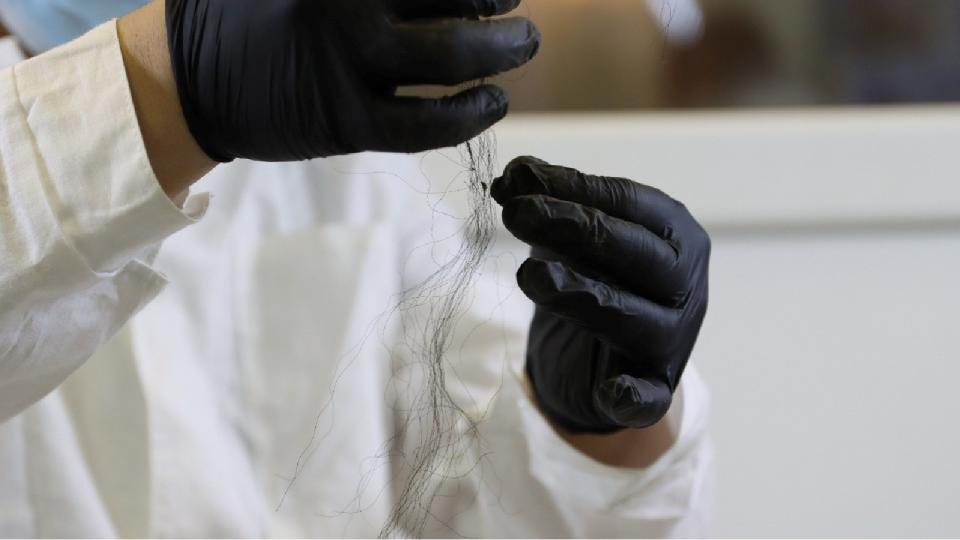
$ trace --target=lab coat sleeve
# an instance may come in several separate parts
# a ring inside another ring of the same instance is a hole
[[[474,287],[464,301],[465,312],[456,321],[445,359],[447,393],[478,426],[475,432],[461,423],[463,445],[452,462],[438,464],[437,491],[423,535],[441,537],[684,537],[707,535],[712,465],[712,452],[706,429],[709,397],[695,367],[687,370],[672,414],[680,414],[678,441],[655,464],[641,470],[606,466],[583,454],[561,439],[533,404],[523,373],[526,338],[533,307],[516,286],[515,270],[529,249],[514,242],[502,228],[483,265],[476,272]],[[404,253],[411,253],[407,261],[443,263],[464,244],[455,227],[444,227],[443,211],[409,229]],[[415,337],[432,328],[428,312],[438,299],[404,313]],[[424,268],[404,286],[409,290],[431,273]],[[443,285],[431,293],[447,293],[450,281]],[[462,216],[453,221],[462,224]]]
[[[57,387],[163,287],[164,279],[149,267],[161,240],[199,218],[206,204],[203,197],[192,198],[181,211],[163,193],[149,164],[126,78],[115,22],[110,22],[67,45],[0,72],[0,422],[9,419]]]
[[[462,513],[452,512],[454,527],[488,537],[549,537],[614,538],[625,537],[684,538],[708,536],[712,494],[712,447],[706,433],[707,392],[694,367],[686,372],[678,399],[682,403],[679,435],[673,446],[651,466],[641,469],[618,468],[601,464],[570,446],[555,433],[536,408],[519,375],[506,381],[488,419],[480,425],[475,461],[478,472],[469,479],[469,485],[476,493],[473,502],[465,505]],[[444,488],[444,494],[469,491],[456,479]]]

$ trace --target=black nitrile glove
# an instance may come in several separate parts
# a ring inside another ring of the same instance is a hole
[[[541,35],[527,18],[477,20],[513,10],[520,0],[166,0],[167,25],[172,64],[185,117],[195,139],[212,159],[223,162],[239,157],[264,161],[290,161],[367,151],[411,152],[456,145],[476,136],[505,116],[509,100],[502,89],[487,84],[441,100],[394,96],[398,85],[452,85],[497,74],[524,64],[537,52]]]
[[[533,246],[533,254],[518,270],[519,286],[538,305],[530,330],[526,366],[538,403],[545,414],[561,427],[572,432],[606,433],[625,428],[643,428],[653,425],[666,415],[706,313],[708,294],[708,270],[711,247],[709,236],[683,205],[658,190],[624,179],[591,176],[526,157],[514,160],[491,186],[491,194],[503,207],[503,222],[516,237]]]

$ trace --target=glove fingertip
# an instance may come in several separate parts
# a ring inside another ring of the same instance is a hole
[[[596,406],[613,422],[621,426],[638,429],[650,427],[660,421],[668,412],[672,402],[672,395],[665,386],[643,379],[637,379],[627,375],[622,375],[608,379],[597,387],[594,396]]]
[[[536,258],[529,258],[521,264],[517,272],[517,279],[519,287],[533,301],[539,303],[546,303],[557,294],[561,286],[561,280],[558,275],[560,269],[555,267],[560,264]]]
[[[499,205],[504,206],[509,198],[507,194],[507,183],[504,177],[500,176],[492,181],[489,190],[490,195]]]
[[[541,48],[543,36],[538,26],[533,21],[526,20],[527,42],[526,62],[528,62],[537,56]]]
[[[481,88],[486,91],[489,99],[487,106],[487,110],[489,115],[494,118],[493,122],[495,123],[503,119],[509,113],[510,98],[508,92],[502,87],[495,85],[485,85]]]
[[[505,117],[509,109],[509,97],[506,90],[498,86],[486,84],[469,89],[450,97],[433,100],[422,100],[421,104],[431,109],[428,115],[421,112],[421,117],[428,121],[427,127],[438,135],[428,138],[424,150],[458,145],[474,139]]]
[[[517,274],[521,287],[525,284],[530,284],[534,281],[540,281],[545,274],[548,274],[548,261],[532,257],[525,260],[518,269]]]
[[[509,112],[510,98],[506,90],[499,86],[491,84],[484,84],[463,91],[449,98],[445,98],[438,101],[441,106],[447,107],[451,114],[450,119],[457,121],[463,133],[460,137],[461,142],[466,142],[478,136],[504,118]]]
[[[542,167],[549,164],[539,159],[531,156],[521,156],[512,160],[506,167],[503,174],[504,182],[504,189],[502,195],[505,198],[529,195],[550,195],[550,190]]]

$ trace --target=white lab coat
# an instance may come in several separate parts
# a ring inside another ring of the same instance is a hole
[[[239,162],[220,168],[197,186],[194,194],[181,211],[162,194],[149,167],[126,82],[114,24],[107,24],[69,45],[0,73],[0,438],[0,536],[372,536],[380,531],[404,476],[404,457],[388,449],[417,377],[408,339],[425,306],[393,312],[399,293],[435,269],[445,256],[450,220],[428,209],[416,158],[370,155],[282,165]],[[520,374],[529,307],[513,284],[514,258],[492,257],[459,325],[447,366],[450,392],[473,418],[482,418],[478,438],[462,435],[463,454],[438,475],[439,491],[425,534],[443,536],[690,536],[704,533],[711,454],[706,434],[707,394],[694,368],[687,371],[679,398],[680,439],[659,461],[644,470],[617,469],[591,461],[558,438],[528,399]],[[417,440],[415,430],[401,435],[401,448]],[[13,48],[8,40],[0,45],[9,63]]]

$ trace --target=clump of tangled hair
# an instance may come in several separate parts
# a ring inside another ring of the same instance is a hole
[[[430,516],[430,509],[437,495],[433,481],[436,474],[445,470],[464,448],[462,440],[473,439],[478,424],[455,401],[448,391],[444,359],[453,344],[453,331],[457,321],[464,312],[470,293],[495,237],[495,208],[488,191],[496,169],[496,141],[493,132],[489,131],[459,147],[462,160],[467,169],[468,214],[463,225],[463,241],[454,256],[426,279],[406,292],[401,300],[400,311],[411,305],[426,305],[425,318],[413,327],[418,334],[412,337],[410,346],[416,362],[423,371],[422,387],[415,389],[412,405],[398,424],[395,440],[403,440],[405,434],[415,434],[419,443],[407,459],[409,474],[398,495],[390,516],[380,532],[380,537],[420,536]]]

